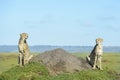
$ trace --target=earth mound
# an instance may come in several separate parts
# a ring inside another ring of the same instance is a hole
[[[31,61],[33,62],[37,62],[42,63],[45,65],[46,65],[46,66],[51,74],[55,74],[66,73],[70,73],[83,70],[90,69],[91,67],[84,59],[79,57],[79,58],[75,56],[74,56],[66,51],[60,48],[57,48],[59,49],[55,49],[50,51],[43,52],[43,53],[38,55],[34,57],[33,57]]]

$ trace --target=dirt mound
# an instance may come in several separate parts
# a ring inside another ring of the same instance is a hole
[[[84,59],[76,57],[77,56],[74,56],[66,51],[60,48],[54,50],[43,52],[45,53],[40,54],[35,57],[33,57],[32,61],[35,62],[39,62],[45,64],[50,72],[50,73],[55,74],[63,73],[64,72],[69,73],[83,70],[92,68],[90,66]]]

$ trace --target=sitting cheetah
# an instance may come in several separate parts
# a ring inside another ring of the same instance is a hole
[[[92,67],[92,69],[95,69],[96,67],[100,69],[100,70],[104,70],[102,68],[102,63],[101,62],[103,53],[103,49],[102,45],[103,39],[101,38],[97,38],[96,40],[96,44],[94,48],[90,54],[90,55],[86,57],[86,59],[88,62]]]
[[[20,37],[18,45],[19,53],[18,60],[18,64],[21,66],[23,66],[29,62],[29,61],[33,56],[34,55],[30,55],[30,51],[26,40],[28,38],[28,34],[27,33],[23,33],[19,35],[21,36]]]

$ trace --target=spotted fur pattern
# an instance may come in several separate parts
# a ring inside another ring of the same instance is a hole
[[[20,37],[18,45],[19,53],[18,60],[18,64],[21,66],[23,66],[28,63],[30,58],[32,58],[32,54],[30,57],[30,52],[29,47],[26,40],[27,40],[28,36],[28,34],[27,33],[23,33],[19,35],[21,36]]]
[[[86,59],[88,63],[92,66],[92,69],[99,68],[101,71],[102,69],[102,60],[101,62],[103,53],[103,48],[102,44],[103,40],[102,38],[97,38],[96,40],[96,44],[93,49],[89,56],[86,56]]]

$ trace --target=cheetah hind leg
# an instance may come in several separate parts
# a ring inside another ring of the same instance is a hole
[[[28,62],[32,59],[33,55],[30,55],[28,59]]]
[[[86,60],[92,67],[91,63],[91,60],[89,56],[86,56]]]

